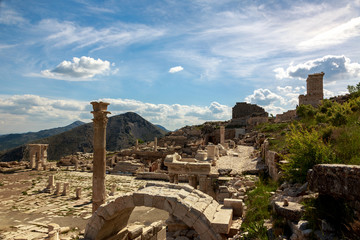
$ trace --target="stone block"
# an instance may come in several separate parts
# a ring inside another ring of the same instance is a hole
[[[277,213],[282,216],[292,221],[299,221],[302,216],[304,212],[304,206],[298,203],[292,202],[288,202],[288,206],[284,206],[284,204],[285,203],[276,201],[275,203],[274,201],[274,208],[276,212]]]
[[[173,214],[175,207],[177,203],[173,201],[171,201],[167,199],[164,202],[164,206],[163,210],[167,211],[169,214]]]
[[[182,220],[186,214],[190,209],[190,206],[185,205],[184,203],[178,202],[175,207],[173,213],[173,215]]]
[[[164,206],[165,198],[166,197],[157,195],[153,197],[152,203],[152,207],[159,209],[164,209]]]
[[[164,225],[156,234],[156,240],[166,240],[166,228]]]
[[[231,208],[228,208],[221,206],[215,214],[213,219],[211,225],[216,232],[219,233],[224,234],[228,234],[232,223],[233,211]]]
[[[133,195],[133,199],[135,207],[136,206],[144,206],[144,198],[145,194],[143,193],[138,192],[134,192]]]
[[[139,236],[141,236],[141,235],[143,231],[144,225],[132,225],[128,227],[127,226],[128,231],[128,235],[129,239],[134,239]]]
[[[207,232],[210,226],[205,222],[207,222],[204,216],[200,216],[195,222],[193,226],[193,227],[198,234],[200,235]]]
[[[117,198],[115,201],[115,202],[118,206],[118,207],[123,209],[128,208],[134,208],[135,206],[133,199],[133,194],[127,193],[129,194],[122,195],[122,196]]]
[[[224,201],[224,206],[227,207],[231,207],[233,210],[233,215],[237,217],[242,217],[243,213],[243,201],[239,199],[233,199],[225,198]]]
[[[145,194],[144,197],[144,206],[151,207],[153,206],[153,196],[150,194]]]
[[[217,209],[219,205],[215,200],[210,204],[208,205],[206,209],[205,209],[203,213],[205,217],[209,220],[210,223],[214,217],[214,216],[217,211]]]
[[[153,227],[151,226],[146,226],[148,227],[144,227],[143,230],[141,237],[141,240],[149,240],[153,235]]]

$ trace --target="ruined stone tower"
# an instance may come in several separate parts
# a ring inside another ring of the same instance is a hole
[[[324,74],[322,71],[321,73],[309,74],[307,80],[306,79],[307,85],[307,94],[305,95],[300,95],[299,98],[299,105],[305,105],[309,104],[315,107],[319,105],[323,99],[323,78]]]

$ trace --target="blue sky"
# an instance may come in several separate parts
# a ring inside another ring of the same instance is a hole
[[[179,1],[168,0],[136,1],[129,0],[107,1],[64,0],[60,1],[36,0],[19,1],[1,0],[0,5],[0,60],[0,134],[33,131],[66,125],[76,120],[90,122],[91,100],[104,100],[110,102],[109,109],[113,115],[133,110],[153,123],[162,125],[172,130],[187,125],[197,124],[210,120],[230,120],[231,110],[236,102],[245,101],[261,105],[270,113],[276,114],[296,107],[298,94],[304,94],[306,89],[305,80],[308,74],[325,71],[324,87],[326,97],[346,93],[346,86],[360,82],[360,0],[348,1],[287,1],[225,0],[221,1],[205,0]]]

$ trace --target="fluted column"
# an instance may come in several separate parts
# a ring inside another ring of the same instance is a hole
[[[93,123],[94,130],[93,149],[93,175],[92,198],[92,212],[94,213],[101,204],[105,203],[106,195],[105,185],[106,165],[106,129],[108,120],[107,115],[111,112],[107,111],[107,107],[110,103],[100,102],[91,102],[94,111],[90,112],[94,114]]]

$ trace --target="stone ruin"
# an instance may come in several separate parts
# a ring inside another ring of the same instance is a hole
[[[316,107],[320,104],[323,99],[324,96],[323,91],[323,80],[324,72],[320,72],[322,73],[309,74],[307,80],[306,79],[307,87],[307,94],[305,95],[300,95],[299,98],[299,105],[311,105],[315,107]]]
[[[251,104],[244,102],[237,102],[235,106],[232,109],[232,117],[231,121],[228,125],[228,127],[237,128],[244,128],[266,122],[268,121],[268,113],[261,107],[255,104]]]
[[[296,114],[296,110],[288,110],[288,111],[281,114],[277,114],[275,119],[274,122],[277,123],[283,123],[292,121],[292,120],[296,119],[297,115]]]
[[[46,170],[47,166],[47,154],[48,144],[28,144],[27,146],[29,150],[30,164],[30,169],[34,169],[39,170],[43,169]]]

